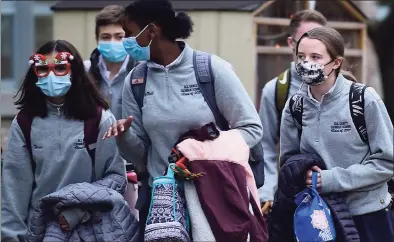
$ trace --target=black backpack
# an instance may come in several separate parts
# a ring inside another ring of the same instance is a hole
[[[368,86],[358,83],[352,83],[349,94],[349,104],[352,120],[363,142],[369,146],[368,140],[368,136],[366,127],[366,123],[364,113],[364,95],[365,91]],[[298,130],[299,137],[301,137],[302,131],[303,100],[303,96],[300,94],[296,94],[291,97],[289,103],[291,115]]]
[[[364,95],[365,91],[368,86],[358,83],[352,83],[349,94],[349,104],[352,120],[360,137],[365,144],[369,145],[366,123],[364,112]],[[296,94],[291,97],[289,104],[291,115],[298,130],[298,135],[301,139],[302,129],[303,101],[303,96],[300,94]],[[393,179],[389,179],[388,186],[390,194],[394,197],[394,183]]]

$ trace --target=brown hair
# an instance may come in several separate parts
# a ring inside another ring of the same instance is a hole
[[[349,71],[344,70],[340,70],[340,73],[347,79],[353,82],[357,83],[358,81],[354,75]]]
[[[333,59],[340,58],[338,57],[344,58],[345,44],[344,40],[342,36],[339,32],[332,28],[328,27],[319,27],[311,30],[302,35],[300,39],[297,44],[296,53],[298,53],[298,48],[300,43],[302,39],[306,37],[311,39],[315,39],[321,41],[325,46],[331,58]],[[352,81],[357,82],[356,78],[348,71],[341,71],[341,66],[335,71],[337,75],[342,72],[346,78]]]
[[[124,7],[119,5],[109,5],[104,8],[96,15],[95,22],[95,30],[96,38],[98,38],[99,32],[99,28],[103,26],[112,25],[122,25],[122,21],[124,16]]]
[[[297,12],[293,17],[292,15],[289,27],[289,35],[293,37],[302,22],[314,22],[324,26],[327,24],[327,19],[319,12],[315,10],[311,9],[307,9]]]

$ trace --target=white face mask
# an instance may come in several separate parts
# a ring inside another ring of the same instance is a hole
[[[314,86],[319,85],[324,82],[334,69],[332,69],[328,75],[324,75],[324,67],[334,61],[332,59],[331,61],[324,65],[307,61],[304,61],[297,63],[296,68],[296,72],[302,79],[305,84],[310,85]]]

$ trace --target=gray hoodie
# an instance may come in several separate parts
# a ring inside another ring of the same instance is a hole
[[[127,55],[120,69],[118,74],[115,76],[113,80],[109,80],[109,71],[108,71],[102,56],[99,56],[99,61],[98,65],[102,79],[100,82],[100,92],[109,102],[111,111],[114,115],[116,119],[121,119],[122,114],[121,97],[125,78],[128,74],[127,70],[127,66],[132,59]],[[90,70],[91,64],[91,60],[85,60],[84,63],[86,72]]]
[[[349,96],[350,86],[352,82],[346,79],[340,73],[334,86],[328,93],[324,95],[321,103],[317,102],[306,92],[300,92],[304,97],[304,103],[302,135],[299,140],[297,129],[290,113],[288,101],[283,112],[280,139],[280,159],[299,153],[316,153],[322,158],[328,169],[321,172],[322,186],[321,193],[341,192],[344,194],[352,215],[360,215],[384,209],[389,205],[391,197],[388,192],[387,181],[392,178],[394,166],[393,161],[393,126],[383,102],[373,88],[368,87],[365,92],[365,117],[369,142],[369,146],[362,141],[353,123],[349,106]]]
[[[34,117],[31,129],[31,141],[33,157],[36,164],[35,175],[32,171],[31,161],[21,129],[14,118],[9,133],[7,147],[4,156],[3,172],[1,177],[2,199],[1,233],[2,241],[21,241],[26,236],[28,219],[37,205],[39,199],[70,184],[85,182],[91,182],[92,161],[83,143],[84,135],[84,125],[83,121],[65,119],[62,107],[48,104],[48,114],[46,118]],[[100,179],[109,174],[119,174],[125,176],[125,166],[117,151],[115,139],[102,140],[104,133],[115,120],[110,111],[103,111],[95,155],[95,166],[96,178]],[[81,211],[68,211],[67,217],[83,217]],[[36,186],[32,190],[33,180],[35,180]]]
[[[264,162],[265,167],[264,172],[265,178],[264,185],[259,189],[260,201],[273,201],[275,192],[276,192],[278,180],[278,141],[279,143],[278,130],[279,116],[276,107],[275,99],[276,91],[277,77],[276,77],[265,85],[262,91],[261,104],[259,113],[263,128],[264,131],[262,139],[262,144],[264,152]],[[299,90],[302,82],[299,76],[296,72],[294,61],[291,64],[291,79],[289,93],[288,97],[290,97]]]
[[[166,67],[148,61],[148,71],[144,102],[142,110],[142,115],[134,97],[130,85],[130,75],[126,78],[123,93],[123,117],[125,118],[130,115],[134,116],[134,120],[130,129],[117,137],[117,143],[122,156],[136,165],[141,167],[145,154],[149,155],[147,167],[152,178],[162,175],[168,164],[168,160],[171,150],[182,134],[190,130],[215,121],[214,117],[198,87],[193,68],[193,49],[183,42],[179,43],[185,46],[180,56]],[[257,112],[254,105],[230,64],[213,54],[211,63],[215,82],[215,88],[216,100],[219,108],[231,127],[240,131],[249,147],[255,146],[262,137],[262,126]]]

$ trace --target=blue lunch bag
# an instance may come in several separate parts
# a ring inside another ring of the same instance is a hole
[[[336,233],[333,219],[329,208],[316,189],[318,173],[313,171],[312,176],[312,187],[308,187],[304,190],[296,195],[295,202],[297,205],[294,215],[294,232],[298,242],[312,242],[335,241],[336,237]]]

